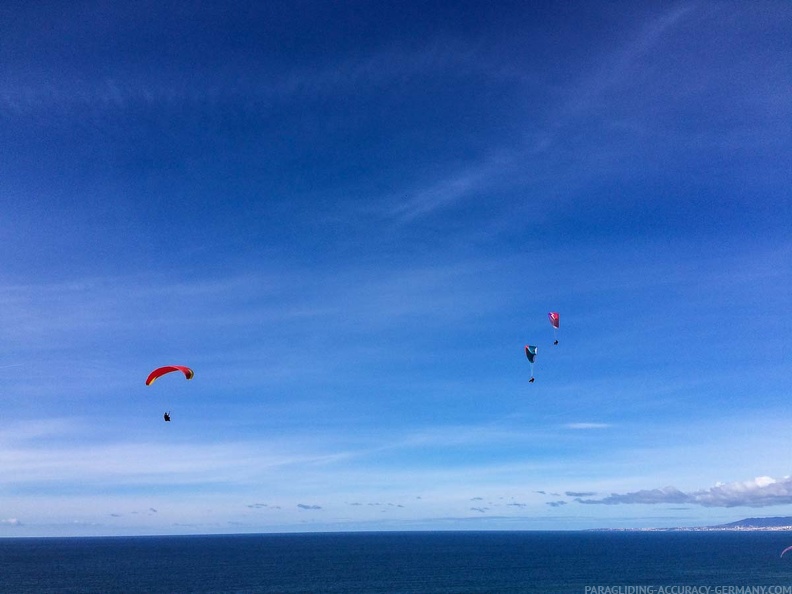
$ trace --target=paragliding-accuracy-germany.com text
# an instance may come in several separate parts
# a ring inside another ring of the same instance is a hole
[[[585,586],[584,594],[792,594],[792,586],[788,585],[741,586],[731,585],[701,586],[669,585],[664,586],[658,585],[614,585],[610,586]]]

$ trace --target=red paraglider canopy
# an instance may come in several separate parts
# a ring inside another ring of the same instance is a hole
[[[549,312],[548,317],[550,321],[554,328],[558,329],[559,328],[560,320],[560,316],[558,312]]]
[[[188,367],[182,366],[163,366],[152,371],[146,380],[146,385],[150,385],[161,376],[171,372],[180,371],[184,374],[187,380],[193,379],[194,374],[193,370]]]

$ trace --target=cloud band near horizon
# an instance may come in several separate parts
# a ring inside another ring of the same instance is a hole
[[[647,490],[643,490],[622,494],[615,493],[600,499],[575,498],[576,502],[584,504],[601,504],[606,505],[629,504],[692,504],[707,507],[751,507],[758,508],[792,503],[792,475],[779,480],[763,476],[749,481],[726,483],[719,483],[708,489],[686,493],[672,486]]]

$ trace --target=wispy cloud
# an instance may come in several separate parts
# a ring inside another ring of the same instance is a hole
[[[304,97],[333,97],[373,90],[381,92],[392,87],[444,73],[481,75],[493,72],[470,45],[448,37],[441,40],[432,38],[425,45],[392,47],[363,51],[350,56],[331,56],[284,71],[261,64],[244,63],[245,73],[236,72],[225,63],[221,71],[208,63],[202,67],[174,71],[164,62],[155,64],[147,71],[148,77],[117,72],[110,76],[87,69],[65,76],[59,71],[46,72],[44,76],[15,76],[8,84],[0,86],[0,115],[16,115],[57,110],[81,110],[96,114],[120,112],[141,107],[205,107],[215,109],[222,104],[234,104],[244,107],[268,105]],[[503,76],[508,70],[500,69],[497,76]]]
[[[694,10],[693,6],[682,4],[645,22],[619,50],[605,57],[598,68],[576,86],[572,88],[568,102],[563,105],[562,114],[558,123],[564,123],[583,112],[589,111],[593,105],[597,105],[601,96],[611,89],[628,81],[631,73],[636,67],[642,57],[656,49],[666,35],[681,23]]]
[[[337,458],[326,449],[312,453],[309,446],[301,445],[296,441],[289,443],[268,440],[266,454],[261,441],[240,441],[208,442],[201,444],[167,444],[159,439],[114,441],[106,436],[101,436],[102,447],[97,447],[101,437],[93,434],[93,446],[75,441],[77,436],[85,436],[91,427],[83,421],[53,420],[45,422],[32,422],[28,428],[21,422],[19,428],[11,427],[0,433],[0,462],[7,471],[0,485],[15,492],[27,492],[32,489],[41,492],[61,488],[69,491],[92,492],[99,488],[119,493],[149,485],[176,489],[191,485],[228,488],[233,485],[255,485],[262,477],[298,468],[313,468],[314,472],[332,458],[338,461],[345,457]]]
[[[469,166],[464,167],[441,178],[429,181],[426,185],[404,190],[404,198],[398,199],[398,204],[392,208],[390,215],[399,221],[408,222],[451,207],[464,200],[480,197],[495,188],[504,186],[504,180],[509,179],[506,174],[515,166],[513,158],[500,155]]]

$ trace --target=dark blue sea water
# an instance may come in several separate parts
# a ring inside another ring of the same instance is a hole
[[[761,585],[792,594],[792,557],[779,558],[780,551],[792,543],[792,533],[768,532],[412,532],[404,533],[351,533],[209,536],[0,539],[0,591],[18,593],[138,592],[155,593],[195,592],[272,593],[419,593],[424,594],[545,593],[612,594],[648,593],[687,594],[686,586],[708,587],[715,594],[718,587],[754,588],[750,590],[719,590],[723,594],[742,592],[759,594]]]

